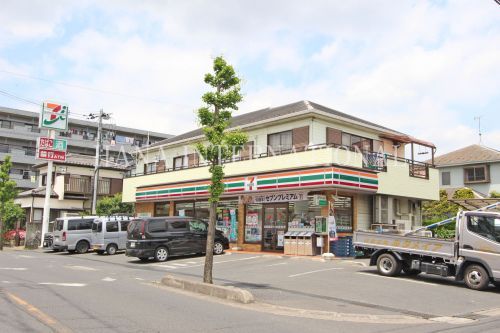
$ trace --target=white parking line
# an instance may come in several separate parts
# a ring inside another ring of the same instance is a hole
[[[84,271],[97,271],[98,269],[91,267],[86,266],[70,265],[66,265],[65,267],[70,269]]]
[[[369,266],[366,263],[352,260],[346,260],[342,262],[351,263],[361,266],[366,267]]]
[[[105,277],[107,278],[103,278],[102,281],[109,282],[117,281],[116,280],[116,279],[109,277]]]
[[[188,264],[176,263],[172,263],[172,265],[183,267],[188,266]]]
[[[367,276],[382,278],[387,279],[397,280],[405,282],[413,283],[418,284],[422,284],[431,286],[435,286],[438,284],[428,282],[420,281],[409,279],[393,277],[389,277],[375,274],[371,273],[359,272],[357,272],[355,273]]]
[[[151,264],[151,266],[153,266],[162,268],[171,269],[175,269],[179,268],[179,267],[167,265],[161,264]]]
[[[40,283],[37,284],[41,285],[52,285],[56,286],[73,287],[82,287],[86,286],[86,284],[80,283],[59,283],[47,282],[44,282]]]
[[[23,271],[27,270],[27,268],[13,267],[0,267],[1,270],[10,270],[19,271]]]
[[[269,267],[281,265],[285,265],[288,263],[285,262],[281,262],[283,263],[278,263],[274,264],[266,265],[266,267]]]
[[[311,274],[324,271],[335,270],[342,270],[345,268],[341,268],[335,267],[337,268],[332,268],[317,270],[301,273],[295,274],[288,276],[290,278],[305,275]]]

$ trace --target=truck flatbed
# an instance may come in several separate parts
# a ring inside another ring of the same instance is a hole
[[[357,246],[374,250],[383,249],[403,253],[407,253],[412,255],[416,255],[432,257],[440,257],[449,262],[453,262],[455,257],[455,240],[453,239],[448,240],[436,238],[412,235],[406,235],[388,232],[381,233],[373,231],[359,231],[354,234],[353,242]]]

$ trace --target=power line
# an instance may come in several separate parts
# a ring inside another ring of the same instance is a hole
[[[117,92],[90,87],[72,83],[51,80],[39,77],[32,76],[24,74],[17,73],[0,69],[0,72],[3,73],[15,76],[22,77],[34,80],[37,80],[50,83],[55,84],[66,86],[71,88],[75,88],[100,93],[113,95],[135,99],[137,99],[159,103],[164,105],[166,102],[140,96],[136,96],[128,94],[121,92]]]
[[[0,89],[0,94],[1,94],[12,99],[32,104],[40,107],[42,104],[42,102],[36,102],[25,98]],[[84,114],[75,112],[70,110],[68,114],[72,117],[78,117],[86,119],[93,119],[88,116],[93,113],[88,114]]]

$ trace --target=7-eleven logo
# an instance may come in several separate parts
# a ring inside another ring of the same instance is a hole
[[[44,102],[43,105],[42,114],[40,118],[40,127],[44,128],[66,130],[67,128],[68,113],[69,109],[67,105],[50,102]]]
[[[257,176],[249,176],[245,178],[245,191],[253,191],[257,190]]]

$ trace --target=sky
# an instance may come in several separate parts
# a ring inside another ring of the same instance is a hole
[[[162,1],[135,0],[77,1],[19,1],[3,0],[0,16],[0,106],[36,111],[43,100],[51,100],[68,103],[75,118],[101,110],[112,114],[111,122],[118,125],[172,134],[179,134],[197,128],[196,110],[202,106],[201,95],[210,88],[203,83],[204,74],[211,70],[213,59],[221,54],[234,67],[241,78],[244,99],[235,115],[303,100],[309,100],[326,106],[435,143],[438,155],[479,142],[477,117],[481,117],[482,144],[500,150],[500,5],[493,0],[435,1],[316,1],[274,0]]]

